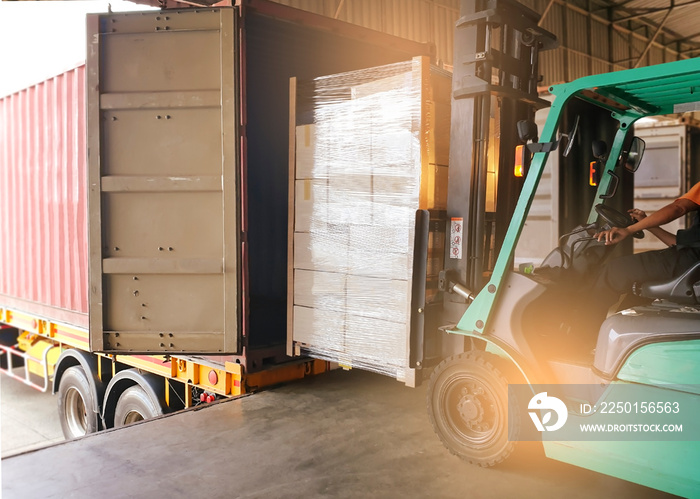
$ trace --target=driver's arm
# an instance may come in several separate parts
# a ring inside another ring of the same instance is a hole
[[[606,245],[616,244],[623,240],[631,234],[640,231],[658,227],[677,219],[689,212],[700,209],[699,205],[687,198],[682,197],[665,206],[651,215],[625,228],[613,228],[609,230],[600,232],[597,236],[598,241],[605,241]]]
[[[676,235],[660,227],[652,227],[648,229],[648,230],[661,241],[668,246],[676,245]]]
[[[660,227],[652,227],[648,229],[648,230],[661,241],[668,246],[676,245],[676,235]],[[647,217],[647,213],[640,209],[636,208],[627,211],[634,222],[638,222]]]

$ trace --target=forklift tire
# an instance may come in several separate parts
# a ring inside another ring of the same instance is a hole
[[[117,402],[114,415],[114,428],[126,426],[136,422],[156,417],[162,415],[163,411],[159,404],[154,403],[145,390],[138,385],[134,385],[125,390],[120,396]]]
[[[496,465],[510,456],[514,450],[520,427],[520,419],[516,407],[511,408],[511,421],[508,420],[508,379],[504,376],[504,371],[509,371],[507,363],[497,356],[483,351],[471,351],[446,359],[437,366],[431,376],[428,388],[427,404],[429,417],[434,430],[448,450],[453,454],[470,463],[485,467]],[[509,422],[511,426],[509,441]],[[517,382],[514,378],[510,382]]]
[[[73,366],[66,369],[61,377],[58,392],[58,410],[61,427],[66,439],[72,439],[96,432],[99,428],[98,424],[99,420],[98,415],[92,409],[95,405],[94,395],[92,391],[87,377],[83,369],[79,366]]]

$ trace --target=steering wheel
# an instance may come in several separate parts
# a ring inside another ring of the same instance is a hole
[[[633,224],[634,220],[627,214],[621,212],[607,205],[601,204],[596,204],[595,209],[599,216],[610,226],[620,228],[625,228]],[[640,239],[645,237],[643,231],[639,231],[632,234],[634,238]]]

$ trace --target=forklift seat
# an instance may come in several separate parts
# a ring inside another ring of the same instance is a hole
[[[658,282],[643,283],[639,286],[635,284],[634,291],[637,295],[648,298],[657,299],[661,299],[682,305],[696,305],[700,304],[700,262],[697,262],[695,265],[679,276],[666,281]]]
[[[599,334],[595,351],[594,367],[604,378],[613,379],[630,354],[639,348],[652,343],[694,340],[700,339],[700,307],[682,307],[663,305],[638,307],[612,315],[603,324]]]
[[[697,306],[700,302],[700,261],[679,276],[662,282],[652,282],[634,286],[634,294],[647,298],[665,300],[660,304],[634,308],[611,316],[602,325],[595,351],[594,367],[600,374],[609,379],[614,377],[626,359],[635,349],[650,343],[700,339],[700,329],[699,322],[700,310]]]

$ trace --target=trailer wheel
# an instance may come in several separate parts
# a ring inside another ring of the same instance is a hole
[[[435,368],[429,381],[427,402],[429,417],[434,430],[449,451],[467,462],[485,467],[492,466],[505,460],[515,449],[515,441],[509,441],[508,426],[508,381],[498,366],[503,367],[503,363],[499,357],[483,351],[472,351],[446,359]],[[519,417],[513,413],[511,433],[519,430]]]
[[[118,399],[116,406],[114,418],[114,427],[122,427],[140,421],[156,417],[162,415],[163,411],[161,407],[153,402],[147,393],[139,385],[134,385],[125,390]]]
[[[84,370],[78,366],[73,366],[66,369],[61,378],[58,393],[58,412],[62,430],[66,439],[72,439],[98,431],[98,415],[92,409],[95,405],[94,397]]]

